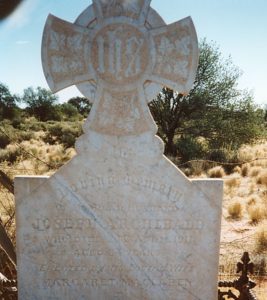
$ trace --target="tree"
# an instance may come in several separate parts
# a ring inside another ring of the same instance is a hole
[[[74,97],[69,100],[68,103],[74,106],[82,116],[87,117],[89,115],[92,105],[88,100],[87,98],[81,97]]]
[[[189,148],[195,147],[200,151],[201,146],[200,139],[204,140],[208,149],[212,149],[221,148],[227,146],[233,149],[237,149],[241,144],[251,142],[255,137],[259,136],[263,120],[263,110],[259,109],[253,102],[253,98],[250,92],[238,90],[237,84],[241,74],[240,70],[233,64],[231,58],[223,59],[218,47],[213,43],[209,43],[204,39],[200,45],[200,53],[199,64],[195,81],[191,91],[188,95],[183,95],[166,88],[164,88],[157,98],[150,103],[150,110],[159,128],[158,133],[165,143],[165,154],[175,156],[178,154],[183,157]]]
[[[52,94],[52,92],[46,89],[39,87],[37,87],[35,91],[32,87],[30,87],[26,89],[25,88],[22,100],[26,105],[26,110],[29,114],[34,116],[41,121],[54,120],[60,120],[60,114],[56,106],[57,100],[58,102],[58,98],[57,96]]]
[[[73,121],[74,120],[78,120],[82,118],[82,117],[79,113],[76,107],[69,103],[64,103],[59,105],[58,104],[58,108],[60,112],[61,116],[62,119],[65,120]]]
[[[0,120],[5,119],[12,119],[17,115],[18,111],[17,102],[19,102],[19,100],[18,96],[14,95],[12,95],[7,86],[2,83],[0,83]]]

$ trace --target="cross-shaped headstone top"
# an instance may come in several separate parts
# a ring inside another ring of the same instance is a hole
[[[164,85],[185,94],[189,92],[195,77],[198,60],[198,44],[195,29],[190,17],[167,26],[160,17],[150,6],[150,0],[136,0],[132,1],[120,0],[94,0],[92,5],[72,24],[50,15],[48,18],[43,37],[42,54],[43,66],[46,78],[52,91],[55,92],[75,84],[91,102],[97,102],[90,117],[89,128],[98,132],[110,135],[131,135],[149,131],[155,131],[145,103],[151,101]]]

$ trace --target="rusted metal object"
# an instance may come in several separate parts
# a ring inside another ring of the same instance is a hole
[[[241,273],[240,277],[236,280],[232,281],[219,281],[218,285],[220,289],[221,287],[233,288],[239,291],[239,296],[237,296],[233,293],[231,289],[230,289],[226,292],[221,292],[223,291],[218,290],[218,300],[232,299],[239,300],[257,300],[256,296],[254,294],[251,290],[252,289],[256,286],[256,283],[250,280],[248,276],[248,274],[253,274],[254,264],[250,262],[250,260],[248,252],[244,252],[244,253],[241,259],[242,263],[240,262],[237,263],[237,273]]]

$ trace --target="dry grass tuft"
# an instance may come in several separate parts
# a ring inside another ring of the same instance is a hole
[[[242,164],[241,171],[241,175],[244,177],[248,176],[249,171],[250,167],[250,165],[248,164],[244,164],[243,166]]]
[[[184,168],[186,169],[181,169],[184,174],[188,177],[190,177],[192,175],[192,171],[191,168]]]
[[[251,166],[255,166],[265,168],[267,167],[267,158],[265,159],[259,159],[252,162],[251,161]],[[266,155],[265,156],[266,158]]]
[[[267,204],[267,190],[263,192],[262,192],[261,196],[262,198],[262,202],[266,204]]]
[[[265,223],[259,228],[255,236],[255,244],[256,250],[259,254],[260,253],[267,251],[267,223]]]
[[[253,160],[254,157],[252,152],[251,150],[251,146],[247,145],[246,145],[242,147],[241,147],[239,151],[239,157],[240,161],[244,161],[245,162]]]
[[[256,204],[252,204],[254,205],[251,205],[247,208],[248,214],[252,224],[256,224],[263,220],[265,214],[264,213],[264,208],[260,205]]]
[[[226,186],[230,189],[234,189],[232,188],[237,187],[240,185],[241,181],[241,179],[237,177],[232,177],[228,179],[225,182]]]
[[[233,219],[240,219],[242,216],[242,206],[240,202],[236,201],[229,204],[228,209],[228,213],[230,218]]]
[[[208,174],[210,178],[221,178],[225,176],[226,175],[224,170],[223,167],[219,166],[217,166],[213,168],[209,170],[208,169]]]
[[[267,170],[262,170],[257,177],[257,181],[256,179],[257,184],[259,184],[266,185],[267,187]]]
[[[237,166],[233,169],[234,173],[236,173],[241,174],[241,168],[238,166]]]
[[[247,208],[249,208],[251,206],[258,204],[260,200],[258,196],[257,195],[253,195],[249,197],[247,201]]]
[[[251,167],[259,167],[266,168],[267,166],[267,144],[266,140],[262,140],[264,141],[259,141],[259,143],[257,144],[249,145],[245,145],[240,148],[239,153],[239,158],[241,161],[250,162]]]
[[[248,191],[249,196],[250,195],[254,194],[257,189],[257,186],[255,182],[250,182],[250,183]]]
[[[201,161],[194,161],[196,162],[191,162],[190,165],[192,171],[192,175],[197,176],[202,176],[205,171],[206,167],[206,163]]]
[[[267,219],[267,201],[263,201],[263,205],[262,203],[263,208],[264,218]]]
[[[256,166],[255,166],[251,168],[249,172],[249,176],[252,177],[257,177],[262,170],[262,167]]]

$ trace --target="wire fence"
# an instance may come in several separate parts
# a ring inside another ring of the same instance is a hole
[[[33,158],[33,159],[38,161],[52,169],[57,169],[58,167],[58,165],[56,164],[50,164],[43,160],[38,157],[31,152],[27,150],[22,146],[18,142],[14,141],[15,139],[11,137],[3,127],[0,127],[0,132],[1,132],[8,138],[12,141],[13,139],[13,142],[22,152],[27,154],[29,156]]]
[[[237,162],[228,161],[224,162],[215,160],[203,159],[197,159],[189,160],[185,162],[181,163],[176,163],[177,167],[181,168],[188,165],[197,163],[204,164],[210,164],[220,166],[241,166],[247,164],[253,163],[259,161],[265,161],[267,160],[267,156],[263,156],[265,157],[260,157],[248,160],[241,160]],[[19,149],[24,153],[36,160],[52,169],[56,169],[62,165],[54,163],[52,164],[45,161],[41,159],[37,156],[35,155],[31,152],[27,150],[12,138],[8,133],[4,126],[0,126],[0,132],[1,132],[11,140],[13,140],[13,143],[16,144]],[[17,171],[21,170],[22,171],[27,169],[12,169]],[[28,169],[28,172],[29,171],[35,171],[32,169]]]

